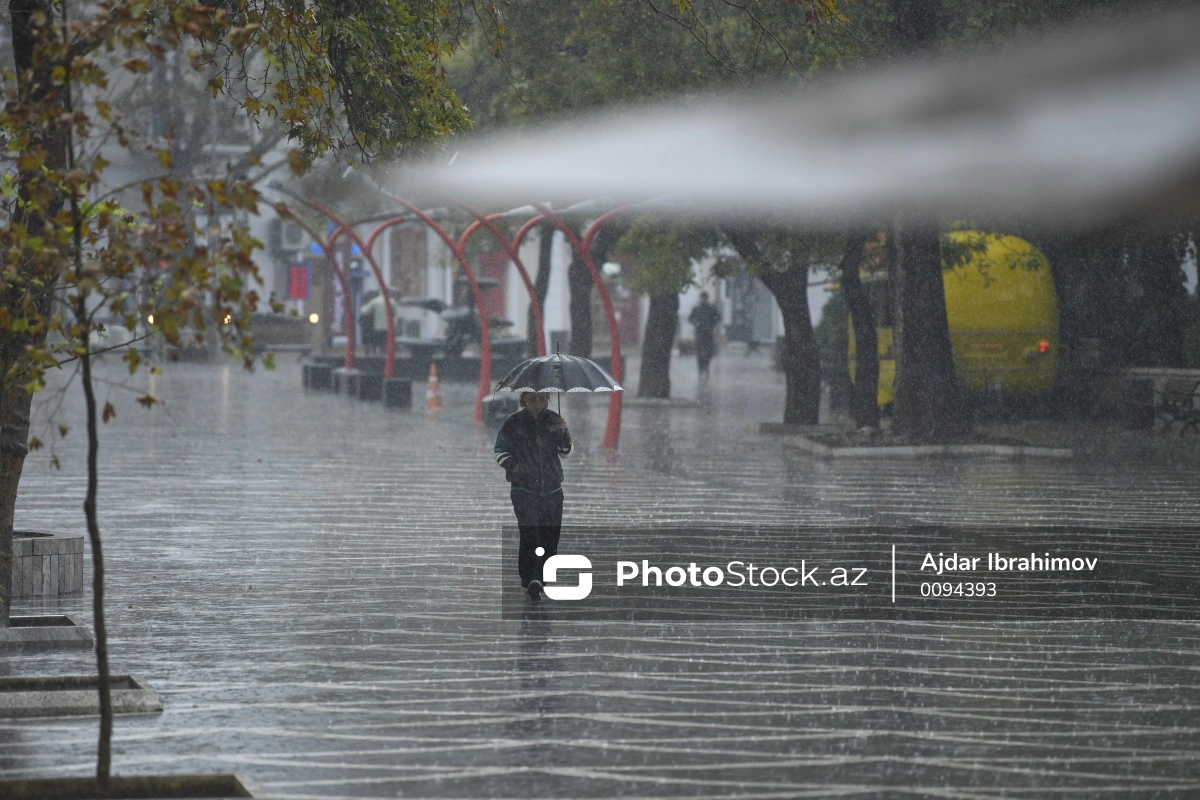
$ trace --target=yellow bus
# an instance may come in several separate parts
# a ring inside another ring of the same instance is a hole
[[[1032,244],[1016,236],[967,231],[950,232],[942,254],[957,250],[956,267],[943,269],[947,319],[959,385],[964,394],[977,395],[992,391],[1007,397],[1033,400],[1050,392],[1056,380],[1059,360],[1059,333],[1057,297],[1049,263]],[[863,283],[876,314],[879,360],[878,403],[883,407],[894,400],[895,361],[890,283],[884,274],[864,270]],[[854,336],[851,328],[849,351],[851,378],[854,372]]]

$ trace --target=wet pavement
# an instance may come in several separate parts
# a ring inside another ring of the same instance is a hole
[[[276,371],[245,375],[237,367],[176,365],[148,379],[166,404],[145,412],[125,388],[107,389],[119,413],[102,431],[101,519],[106,543],[112,669],[145,678],[163,697],[163,714],[117,720],[113,769],[120,773],[237,771],[249,775],[271,797],[722,797],[1155,798],[1200,796],[1199,624],[1161,621],[913,622],[572,622],[546,602],[511,620],[500,616],[500,527],[512,518],[505,485],[490,451],[493,434],[470,423],[473,387],[442,384],[446,408],[436,419],[301,389],[299,367],[288,356]],[[827,462],[757,434],[759,422],[779,419],[784,386],[763,355],[745,358],[730,350],[718,357],[708,386],[698,386],[691,361],[675,361],[676,395],[702,397],[701,408],[627,407],[618,455],[601,450],[606,404],[569,397],[563,408],[578,447],[567,463],[565,523],[635,526],[937,525],[1011,527],[1059,525],[1148,530],[1193,525],[1200,507],[1193,461],[1122,451],[1115,433],[1068,463],[983,459]],[[0,776],[85,775],[91,770],[97,728],[92,720],[0,722]],[[82,423],[54,447],[64,469],[50,470],[46,450],[28,459],[16,519],[20,529],[82,530]],[[87,653],[0,656],[0,674],[82,674],[94,668]],[[92,613],[86,596],[15,608]],[[79,421],[74,395],[63,412]]]

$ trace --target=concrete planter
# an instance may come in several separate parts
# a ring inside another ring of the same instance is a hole
[[[44,614],[28,616],[10,615],[10,628],[0,628],[0,653],[20,651],[34,651],[64,649],[92,649],[93,641],[90,631],[71,615],[59,614]]]
[[[333,382],[332,375],[333,367],[321,364],[307,364],[303,366],[302,373],[303,386],[307,388],[319,390],[331,390],[333,386]]]
[[[386,408],[411,409],[413,397],[412,380],[392,379],[385,382],[383,389],[383,401]]]
[[[382,373],[364,373],[359,374],[357,382],[357,396],[361,400],[379,401],[383,399],[384,391],[384,379]]]
[[[83,568],[84,538],[82,534],[71,535],[28,531],[14,531],[13,554],[13,588],[12,597],[16,598],[57,596],[81,591],[83,586]]]
[[[356,396],[360,371],[355,369],[336,368],[332,372],[333,389],[335,393],[350,396]]]
[[[90,800],[95,797],[113,800],[128,798],[167,800],[173,798],[248,798],[263,797],[254,784],[246,778],[235,774],[215,774],[211,775],[163,775],[111,776],[102,791],[95,778],[68,778],[0,780],[0,796],[8,800]]]
[[[92,676],[62,676],[8,677],[0,678],[0,719],[31,718],[55,718],[99,715],[98,677]],[[147,714],[162,713],[162,704],[157,692],[136,677],[129,675],[111,675],[110,680],[110,696],[114,715]]]

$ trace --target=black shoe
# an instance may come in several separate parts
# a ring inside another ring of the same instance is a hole
[[[528,598],[533,601],[537,601],[541,599],[543,587],[542,583],[537,580],[533,580],[525,587],[525,593]]]

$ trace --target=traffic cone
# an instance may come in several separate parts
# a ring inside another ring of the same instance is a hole
[[[436,363],[431,361],[430,371],[425,401],[425,409],[428,411],[440,411],[442,407]]]

